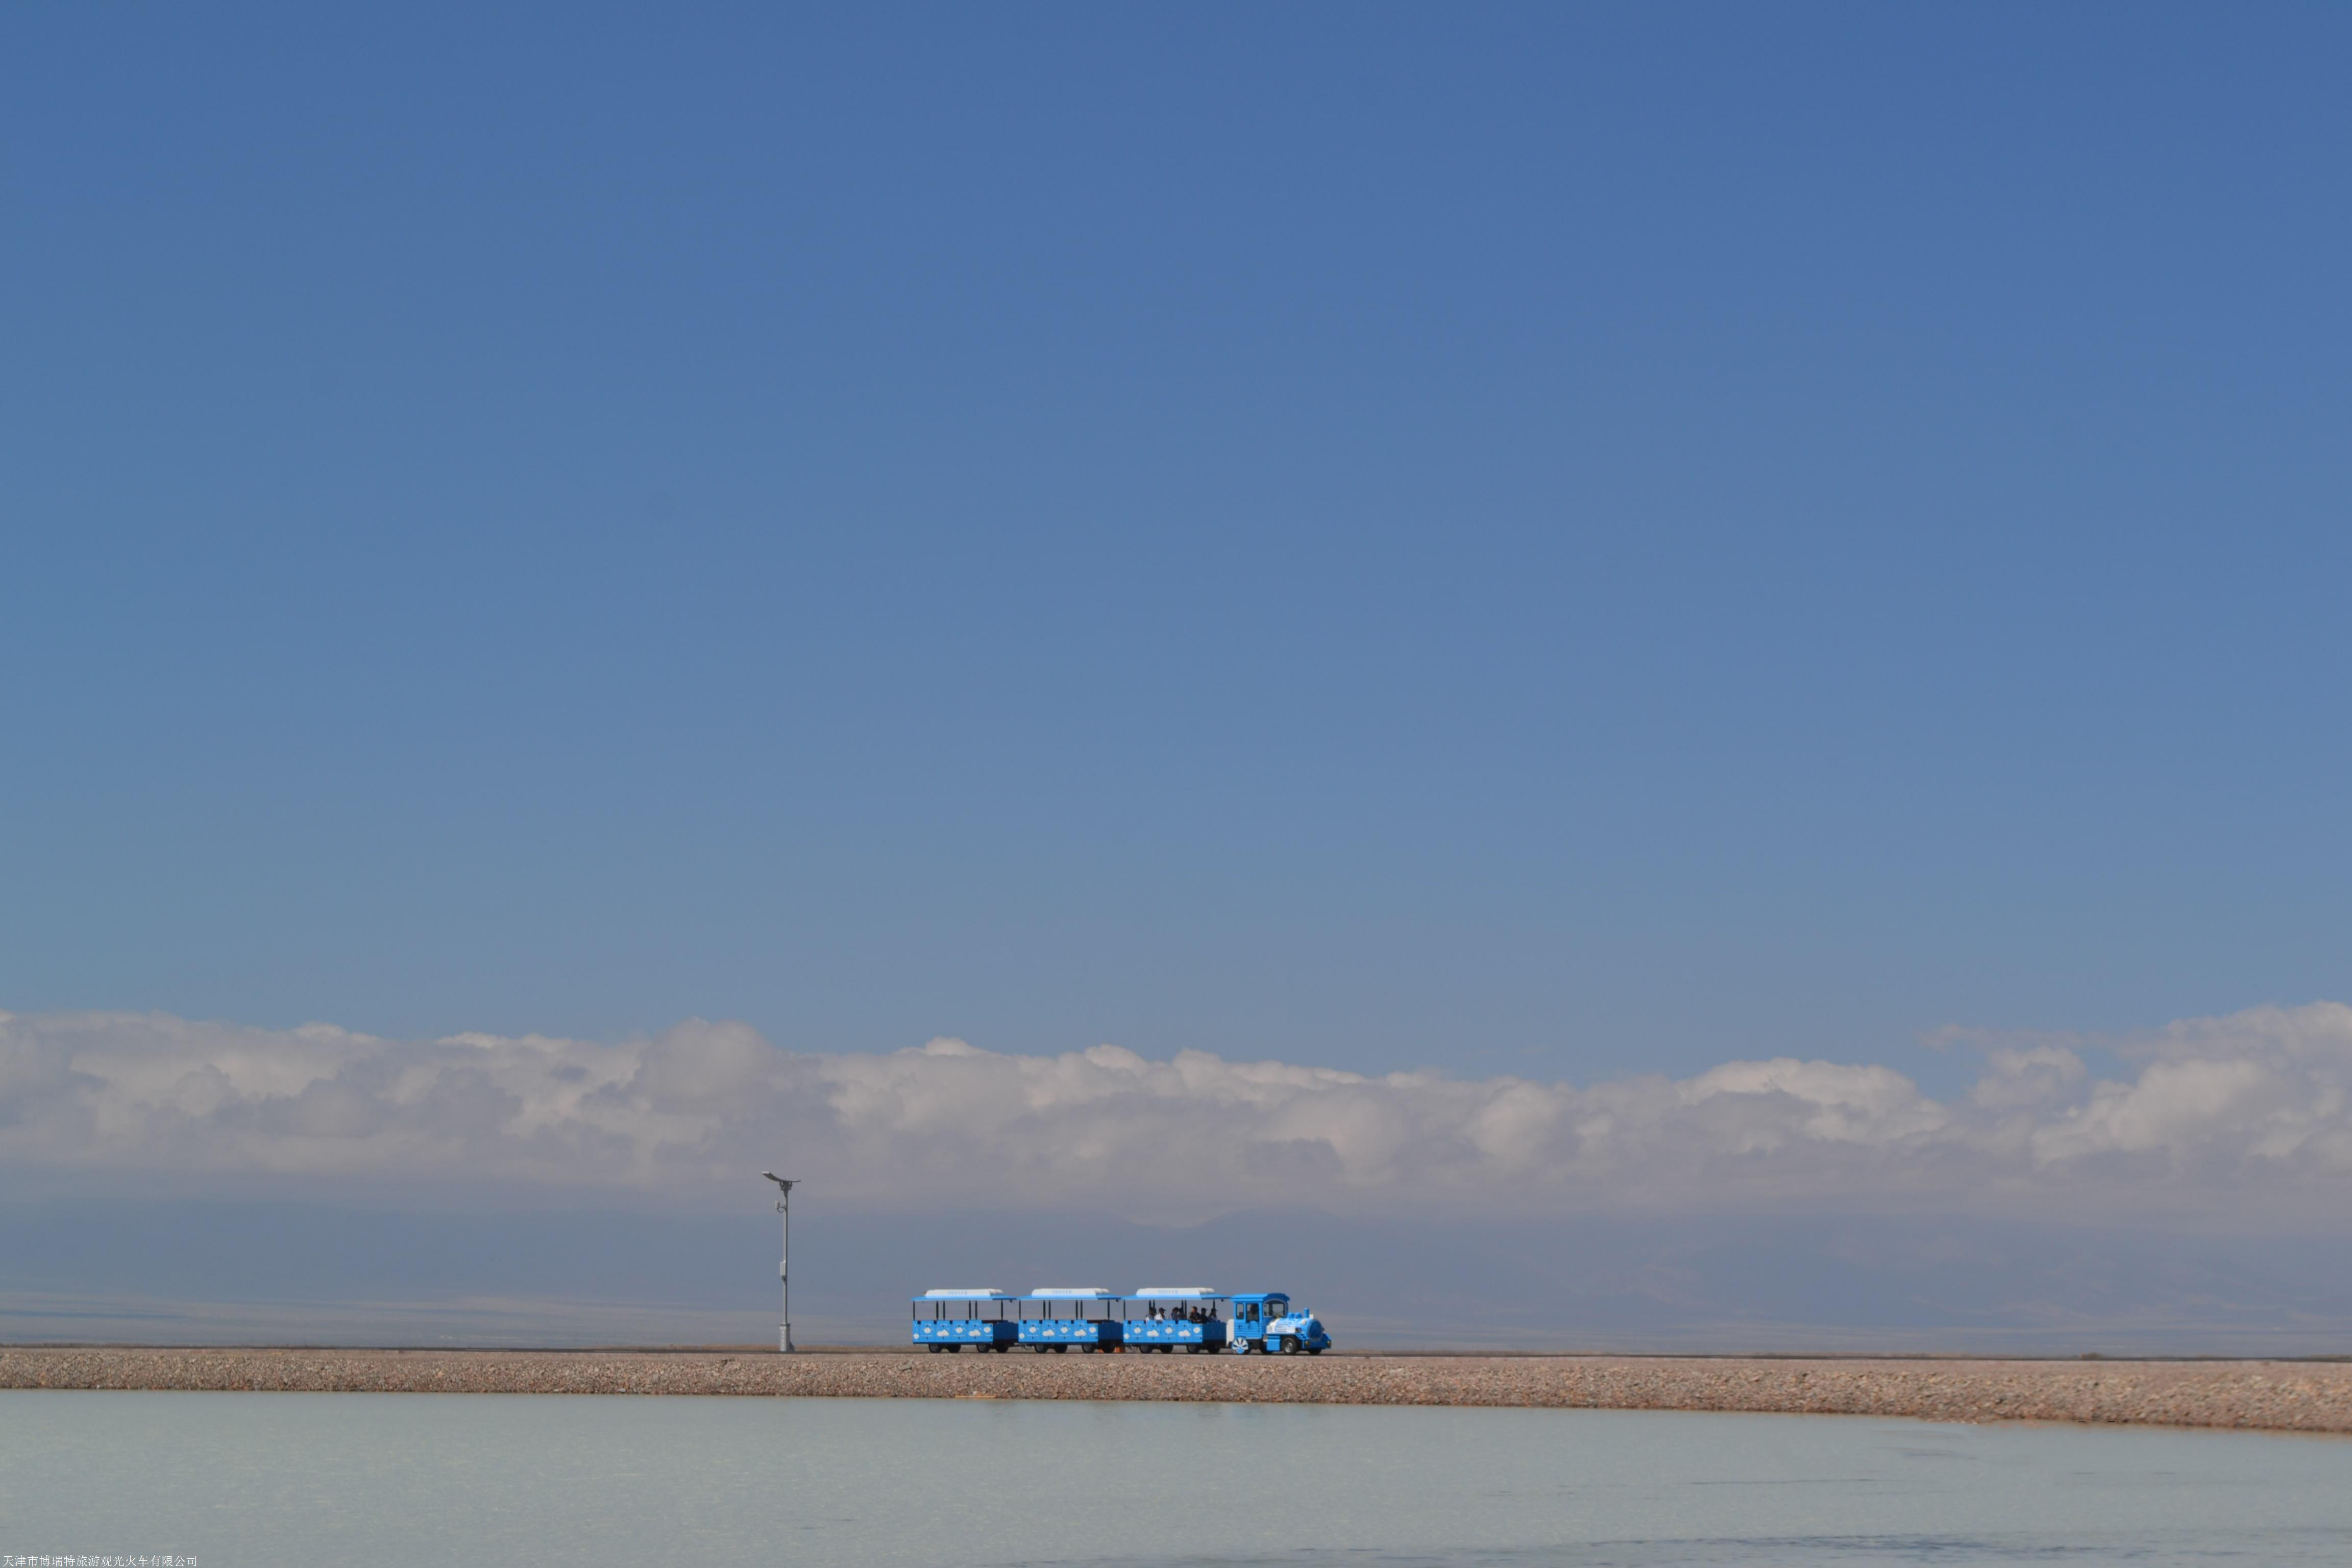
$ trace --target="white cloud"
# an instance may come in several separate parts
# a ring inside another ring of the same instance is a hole
[[[1496,1213],[1921,1206],[2085,1216],[2339,1213],[2352,1194],[2352,1006],[2324,1004],[2182,1022],[2143,1039],[2101,1042],[2135,1065],[2126,1079],[2095,1081],[2075,1042],[1981,1040],[1986,1070],[1971,1093],[1940,1102],[1892,1068],[1790,1059],[1728,1062],[1685,1080],[1638,1077],[1585,1087],[1508,1078],[1464,1081],[1428,1072],[1372,1076],[1186,1052],[1157,1062],[1114,1045],[1054,1057],[996,1054],[954,1039],[880,1056],[783,1052],[741,1023],[687,1021],[655,1037],[614,1043],[464,1034],[428,1043],[394,1042],[320,1025],[280,1032],[144,1014],[0,1015],[0,1167],[72,1184],[170,1173],[174,1188],[330,1182],[617,1189],[698,1202],[780,1159],[818,1178],[837,1203],[874,1205],[1078,1206],[1169,1219],[1267,1204]]]

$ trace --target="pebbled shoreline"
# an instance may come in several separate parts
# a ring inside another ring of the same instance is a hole
[[[2352,1433],[2352,1364],[2329,1363],[1670,1358],[1585,1356],[1345,1355],[1307,1359],[1122,1355],[923,1355],[885,1351],[808,1352],[788,1358],[763,1352],[506,1351],[22,1347],[0,1349],[0,1389],[656,1394],[1213,1402],[1599,1408],[1853,1415],[1960,1422],[2031,1421]]]

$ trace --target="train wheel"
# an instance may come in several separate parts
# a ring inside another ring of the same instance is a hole
[[[1323,1353],[1323,1347],[1311,1347],[1307,1352],[1311,1355],[1318,1355]]]
[[[1281,1345],[1282,1352],[1286,1355],[1298,1353],[1301,1348],[1299,1339],[1294,1335],[1286,1335],[1282,1337]]]

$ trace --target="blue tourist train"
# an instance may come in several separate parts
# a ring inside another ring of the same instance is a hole
[[[1275,1291],[1227,1294],[1204,1287],[1147,1287],[1125,1297],[1101,1287],[1046,1287],[1018,1298],[998,1289],[934,1289],[912,1300],[912,1342],[934,1352],[954,1352],[965,1346],[1003,1352],[1017,1343],[1037,1352],[1066,1352],[1074,1347],[1088,1352],[1320,1354],[1333,1343],[1321,1320],[1306,1308],[1294,1308],[1286,1292]]]

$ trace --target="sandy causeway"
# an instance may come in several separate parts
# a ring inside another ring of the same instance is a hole
[[[2326,1433],[2352,1433],[2352,1364],[2333,1363],[1673,1358],[1585,1356],[1332,1355],[1312,1358],[1003,1353],[935,1355],[883,1351],[777,1354],[719,1351],[637,1352],[18,1347],[0,1349],[0,1388],[320,1392],[626,1394],[1301,1403],[1690,1410],[1857,1415],[1964,1422],[2018,1420],[2245,1428]]]

